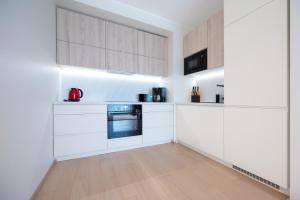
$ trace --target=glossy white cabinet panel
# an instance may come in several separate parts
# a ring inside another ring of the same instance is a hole
[[[63,157],[66,156],[77,155],[85,153],[98,151],[105,150],[107,147],[107,134],[105,133],[94,133],[90,134],[79,135],[63,136],[56,136],[54,139],[54,150],[55,158]]]
[[[151,144],[155,144],[163,142],[171,142],[169,141],[173,140],[173,126],[163,126],[163,127],[145,128],[143,130],[143,145]]]
[[[54,119],[54,129],[55,135],[60,135],[79,134],[93,133],[100,132],[106,132],[107,130],[107,115],[105,114],[85,114],[83,115],[56,115]]]
[[[231,23],[244,17],[250,13],[258,9],[264,5],[274,0],[224,0],[224,11],[225,25],[227,25]]]
[[[173,110],[174,106],[169,104],[170,105],[143,105],[142,110],[143,108],[143,113],[150,112],[173,112]]]
[[[225,161],[251,172],[255,174],[279,185],[287,189],[287,172],[288,154],[287,111],[284,109],[271,109],[249,108],[226,107],[224,114],[225,123],[224,124],[224,149]]]
[[[54,114],[56,115],[63,114],[106,114],[107,112],[107,110],[106,105],[54,105]]]
[[[143,116],[143,128],[149,128],[166,127],[173,126],[173,112],[151,112],[147,113],[144,113]]]
[[[113,139],[109,139],[108,142],[108,149],[113,150],[122,149],[131,148],[129,147],[134,147],[142,145],[143,141],[143,136],[131,136],[133,137],[128,137]]]
[[[288,101],[288,34],[287,1],[283,0],[274,0],[274,1],[233,24],[225,28],[225,73],[224,77],[225,91],[225,105],[267,106],[282,107],[287,107]]]
[[[212,107],[196,106],[192,106],[176,105],[176,139],[199,150],[215,157],[219,159],[223,160],[223,107]]]

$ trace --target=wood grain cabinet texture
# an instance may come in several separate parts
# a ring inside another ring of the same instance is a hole
[[[221,11],[216,14],[208,19],[207,25],[208,33],[208,61],[208,68],[212,68],[224,66],[224,16],[223,11]]]
[[[166,76],[167,74],[168,68],[168,64],[167,60],[168,56],[168,42],[167,38],[157,35],[149,33],[142,31],[138,31],[138,53],[139,57],[138,61],[139,69],[139,73],[143,74],[161,76]]]
[[[57,39],[62,41],[81,44],[84,45],[88,45],[96,47],[105,48],[105,21],[100,19],[81,14],[71,11],[60,8],[57,8]]]
[[[195,29],[189,33],[184,36],[183,49],[184,57],[187,57],[196,53],[208,47],[208,38],[207,21],[204,21]]]
[[[143,31],[123,25],[107,21],[61,8],[57,8],[57,64],[103,69],[106,69],[111,72],[127,74],[134,74],[136,73],[148,75],[163,76],[167,75],[168,65],[168,38]]]

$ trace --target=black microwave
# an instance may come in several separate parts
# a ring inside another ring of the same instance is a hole
[[[204,49],[184,59],[184,75],[186,75],[197,72],[202,71],[207,69],[207,49]]]

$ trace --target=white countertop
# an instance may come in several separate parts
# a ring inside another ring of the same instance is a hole
[[[98,105],[117,104],[133,104],[152,105],[180,105],[199,106],[218,106],[222,107],[225,105],[221,103],[209,103],[205,102],[201,103],[195,103],[183,102],[179,103],[167,102],[135,102],[131,101],[125,102],[127,101],[122,101],[118,102],[114,101],[110,102],[109,101],[105,102],[55,102],[54,105]]]

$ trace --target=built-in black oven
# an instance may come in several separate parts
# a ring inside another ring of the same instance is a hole
[[[120,138],[134,136],[142,135],[142,105],[126,104],[108,104],[107,107],[107,115],[108,135],[108,139]]]
[[[184,59],[184,75],[186,75],[197,72],[208,69],[207,68],[207,49],[202,50]]]

